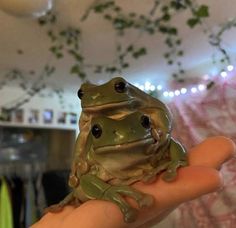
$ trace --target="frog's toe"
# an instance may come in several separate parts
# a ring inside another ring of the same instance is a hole
[[[138,210],[134,208],[129,208],[129,210],[125,213],[124,214],[124,218],[125,222],[130,223],[135,221],[137,217],[138,214]]]
[[[172,170],[170,169],[165,172],[164,173],[162,177],[163,180],[167,182],[171,182],[171,181],[175,180],[176,176],[177,175],[176,170]]]
[[[44,209],[43,213],[45,214],[49,212],[56,213],[61,212],[63,210],[63,206],[59,204],[55,204],[53,205],[52,205]]]
[[[152,206],[154,202],[154,200],[153,196],[147,194],[143,194],[145,195],[139,200],[137,202],[140,208],[143,208]]]

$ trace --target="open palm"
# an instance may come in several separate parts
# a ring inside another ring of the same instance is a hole
[[[146,228],[160,221],[179,205],[184,202],[194,199],[203,195],[217,190],[222,187],[223,182],[219,170],[222,164],[234,156],[235,156],[235,145],[230,139],[219,136],[209,138],[189,151],[188,156],[190,165],[179,169],[177,179],[172,182],[166,182],[162,180],[161,175],[157,176],[157,180],[151,184],[144,184],[140,182],[134,184],[133,187],[143,192],[153,195],[155,199],[155,204],[150,208],[140,210],[137,221],[133,223],[128,224],[123,221],[123,216],[118,207],[111,202],[96,200],[91,200],[83,204],[79,207],[75,208],[71,206],[66,206],[61,213],[48,213],[38,222],[31,227],[34,228],[76,228],[80,227],[87,228],[107,228],[144,227]],[[133,200],[127,198],[134,207],[138,207]]]

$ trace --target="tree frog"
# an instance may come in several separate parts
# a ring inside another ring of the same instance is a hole
[[[149,115],[152,120],[152,129],[154,137],[159,141],[158,147],[163,147],[164,151],[166,142],[170,140],[170,135],[172,123],[172,119],[171,114],[166,105],[159,100],[154,98],[131,84],[121,77],[115,77],[106,83],[101,85],[96,85],[89,83],[84,83],[78,91],[78,96],[81,100],[82,111],[79,123],[80,129],[80,133],[77,139],[74,154],[74,155],[69,182],[70,187],[75,187],[78,183],[78,177],[75,173],[79,170],[82,175],[88,171],[88,163],[84,160],[85,152],[84,147],[85,147],[92,118],[97,116],[102,115],[115,119],[119,119],[128,114],[138,110],[144,112]],[[153,163],[156,163],[156,157],[153,158]]]
[[[183,147],[172,138],[167,142],[168,148],[160,154],[160,150],[156,147],[159,143],[153,134],[152,128],[153,124],[149,114],[143,113],[138,110],[119,119],[115,119],[102,115],[92,118],[86,146],[85,158],[89,166],[88,173],[80,175],[80,182],[73,190],[70,195],[57,205],[50,208],[50,210],[57,210],[67,204],[74,203],[84,202],[90,199],[98,199],[110,201],[118,205],[124,216],[125,222],[131,222],[135,220],[137,214],[137,210],[131,207],[124,197],[125,196],[133,198],[137,203],[140,208],[152,205],[153,201],[152,196],[146,194],[138,191],[129,185],[139,181],[148,182],[153,181],[157,173],[164,172],[163,179],[167,181],[173,180],[176,176],[176,171],[179,166],[184,166],[187,164],[185,151]],[[158,158],[154,164],[150,161],[156,156]]]

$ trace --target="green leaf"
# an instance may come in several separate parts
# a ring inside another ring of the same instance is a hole
[[[170,56],[170,54],[169,53],[165,53],[164,56],[164,58],[169,58]]]
[[[200,21],[199,18],[191,18],[187,20],[187,25],[191,28],[195,27]]]
[[[166,14],[161,18],[165,21],[169,21],[171,18],[172,17],[168,14]]]
[[[112,16],[108,14],[107,14],[103,16],[105,17],[104,18],[108,20],[112,20]]]
[[[63,57],[63,54],[61,53],[57,53],[56,55],[57,59],[59,59]]]
[[[115,67],[108,67],[104,70],[108,73],[115,73],[117,70],[117,68]]]
[[[177,78],[178,76],[178,74],[177,73],[173,73],[172,76],[172,77]]]
[[[129,63],[124,63],[122,66],[122,68],[128,68],[129,67]]]
[[[121,10],[121,8],[119,7],[115,7],[114,10],[116,12],[120,12]]]
[[[80,72],[79,71],[78,76],[82,79],[86,78],[86,73],[84,72]]]
[[[178,79],[177,82],[182,83],[186,82],[185,81],[182,77],[181,79]]]
[[[198,10],[197,10],[195,14],[196,14],[197,17],[209,17],[208,6],[204,5],[201,5]]]
[[[184,52],[182,51],[180,51],[176,54],[179,56],[183,56]]]
[[[76,64],[77,65],[73,65],[71,68],[70,73],[73,74],[78,74],[80,71],[80,66]]]
[[[141,56],[146,54],[147,52],[146,48],[144,47],[141,48],[135,52],[132,53],[134,54],[132,54],[135,59],[139,58]]]
[[[215,83],[216,82],[212,81],[208,83],[207,86],[207,90],[211,89],[215,84]]]
[[[129,52],[133,51],[134,47],[133,49],[133,45],[129,45],[127,48],[127,52]]]
[[[176,45],[180,45],[181,44],[181,40],[179,39],[177,40],[176,41]]]
[[[169,7],[167,6],[163,6],[161,9],[162,12],[167,12],[169,9]]]
[[[130,17],[135,17],[136,15],[136,13],[132,12],[130,13],[129,14]]]
[[[172,35],[176,35],[178,32],[179,31],[175,28],[173,27],[168,29],[168,33]]]
[[[51,46],[49,50],[53,53],[55,54],[56,53],[58,49],[57,46],[52,46],[52,48]]]
[[[168,28],[165,26],[160,26],[159,29],[159,31],[163,33],[167,33],[168,32]]]

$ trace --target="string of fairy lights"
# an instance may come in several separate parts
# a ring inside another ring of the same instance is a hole
[[[151,92],[158,91],[161,95],[162,96],[166,98],[172,98],[183,95],[190,94],[196,94],[196,93],[205,91],[207,87],[207,83],[201,83],[197,84],[187,87],[180,87],[179,89],[173,90],[167,90],[161,85],[154,85],[148,81],[147,80],[144,84],[140,84],[136,83],[134,85],[140,89],[146,92]],[[222,71],[218,75],[225,79],[226,78],[229,76],[230,72],[232,72],[233,71],[235,67],[233,65],[229,65],[225,68],[227,69]],[[209,79],[209,75],[205,75],[204,78],[207,81]]]

